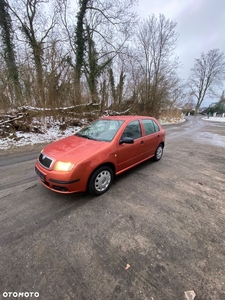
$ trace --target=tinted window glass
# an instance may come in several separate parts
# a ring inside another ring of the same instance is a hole
[[[126,137],[130,137],[134,139],[136,139],[140,137],[141,137],[141,130],[140,125],[138,120],[134,121],[132,121],[126,128],[123,133],[122,138]]]
[[[114,120],[98,119],[79,131],[79,132],[74,135],[81,137],[95,140],[111,142],[117,132],[124,121],[120,120]]]
[[[152,133],[156,132],[156,127],[154,125],[155,122],[151,121],[153,120],[142,120],[142,124],[143,123],[146,135],[152,134]]]
[[[154,120],[153,122],[155,129],[156,132],[160,131],[160,129],[158,125]]]

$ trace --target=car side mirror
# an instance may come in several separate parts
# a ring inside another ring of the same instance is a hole
[[[124,144],[122,143],[129,144],[133,144],[134,143],[134,139],[130,137],[125,137],[120,140],[119,144]]]

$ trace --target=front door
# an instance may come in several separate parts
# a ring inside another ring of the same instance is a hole
[[[134,143],[132,144],[125,144],[125,143],[118,145],[118,156],[117,173],[129,168],[133,165],[134,165],[143,159],[143,151],[142,147],[144,147],[144,145],[142,139],[142,134],[140,124],[138,120],[137,120],[130,122],[125,129],[121,137],[121,138],[126,137],[130,137],[134,139]]]

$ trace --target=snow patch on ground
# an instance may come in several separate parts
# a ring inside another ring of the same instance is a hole
[[[178,118],[172,117],[174,118],[169,117],[165,117],[161,119],[159,119],[160,124],[163,125],[177,124],[185,122],[187,120],[184,118]]]
[[[203,120],[215,122],[222,122],[220,123],[225,122],[225,117],[211,117],[207,118],[209,117],[206,117],[202,118]]]
[[[27,133],[23,132],[17,132],[6,138],[1,138],[0,141],[0,149],[5,150],[20,147],[27,145],[32,145],[44,143],[49,143],[60,139],[71,135],[77,132],[80,128],[81,127],[69,127],[65,130],[61,131],[58,124],[47,129],[42,127],[40,131],[44,132],[43,134],[30,132]]]

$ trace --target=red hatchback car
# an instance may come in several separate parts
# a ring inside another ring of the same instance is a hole
[[[61,193],[67,193],[82,192],[87,190],[94,195],[99,196],[108,190],[113,180],[113,176],[117,175],[152,157],[157,161],[161,159],[165,142],[165,131],[160,124],[155,118],[143,116],[111,116],[109,117],[102,117],[96,120],[73,135],[52,143],[44,148],[36,160],[35,170],[43,185],[51,190]]]

